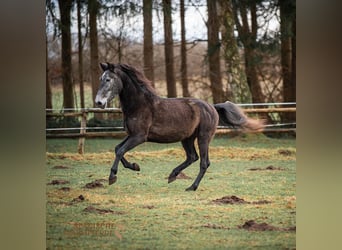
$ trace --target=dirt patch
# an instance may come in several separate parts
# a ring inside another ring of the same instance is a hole
[[[239,228],[251,231],[296,231],[296,227],[285,228],[281,228],[270,225],[266,223],[257,223],[253,220],[248,220],[250,221],[246,221],[243,225],[238,227]]]
[[[233,195],[234,196],[225,196],[221,198],[214,200],[213,201],[214,203],[227,204],[247,204],[249,203],[245,201],[245,200]]]
[[[153,209],[157,208],[153,205],[145,205],[143,206],[142,207],[142,208],[149,209]]]
[[[85,200],[85,197],[83,195],[79,195],[78,197],[73,199],[72,202],[81,202]]]
[[[177,175],[176,179],[192,179],[192,178],[188,176],[182,172],[181,172]],[[165,177],[165,179],[168,179],[170,177]]]
[[[228,229],[228,230],[231,228],[227,227],[226,227],[219,225],[211,224],[209,223],[201,226],[205,228],[216,229]]]
[[[251,168],[247,170],[254,171],[259,171],[272,170],[270,171],[274,170],[278,170],[280,171],[285,170],[279,167],[274,167],[273,165],[269,165],[271,166],[267,166],[266,168]]]
[[[232,196],[225,196],[221,198],[213,200],[212,202],[220,204],[268,204],[272,202],[265,200],[263,200],[250,202],[238,197],[234,195]]]
[[[177,177],[177,179],[193,179],[182,172],[180,172]]]
[[[61,185],[68,184],[71,182],[64,180],[53,180],[49,183],[47,184],[50,185]]]
[[[71,188],[69,187],[62,187],[58,190],[61,190],[67,192],[71,190]]]
[[[256,205],[260,204],[260,205],[264,204],[268,204],[273,203],[271,201],[263,200],[258,200],[260,201],[254,201],[249,203],[251,204],[255,204]]]
[[[295,151],[284,149],[280,149],[279,148],[278,153],[285,156],[290,156],[295,155]]]
[[[83,187],[90,189],[99,188],[101,188],[105,186],[101,183],[106,181],[107,180],[103,179],[99,179],[92,182],[88,183]]]
[[[54,166],[53,169],[69,169],[71,168],[63,165],[56,165],[58,166]]]
[[[91,213],[106,214],[125,214],[122,212],[114,211],[110,209],[104,209],[96,208],[92,206],[89,206],[82,211]]]

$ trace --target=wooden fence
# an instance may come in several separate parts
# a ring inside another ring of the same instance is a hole
[[[115,108],[102,109],[92,108],[88,108],[75,111],[74,109],[64,110],[65,112],[53,112],[53,110],[46,109],[46,117],[80,117],[80,127],[76,128],[50,128],[46,129],[46,138],[79,138],[78,148],[78,152],[83,155],[84,152],[85,137],[86,138],[103,137],[120,138],[124,137],[126,134],[123,127],[87,127],[87,122],[89,114],[93,113],[97,113],[116,114],[122,115],[121,109]],[[287,107],[283,108],[277,107],[269,107],[267,108],[243,108],[245,113],[253,113],[258,114],[273,113],[296,112],[296,107]],[[261,132],[296,132],[295,123],[296,122],[284,124],[274,124],[266,125],[265,129]],[[219,126],[215,134],[223,134],[236,133],[240,131],[239,129],[231,128],[223,126]],[[49,131],[72,131],[74,130],[79,132],[71,132],[67,133],[63,132],[53,133],[49,133]],[[92,130],[96,129],[101,130],[106,130],[110,129],[112,131],[107,131],[103,132],[100,131],[92,132],[86,130]],[[278,104],[276,105],[282,105],[286,104],[295,105],[295,103],[284,103]],[[284,128],[284,125],[292,125],[292,128]],[[257,106],[259,105],[253,104],[247,106]],[[265,105],[271,105],[269,104],[262,104]],[[248,105],[240,105],[242,106],[246,106]]]

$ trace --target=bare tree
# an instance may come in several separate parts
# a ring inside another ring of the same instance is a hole
[[[190,95],[188,87],[187,65],[187,57],[186,40],[185,31],[186,33],[185,26],[185,13],[184,0],[180,0],[180,9],[181,29],[181,69],[180,67],[181,75],[181,79],[182,91],[183,97],[189,97]]]
[[[152,33],[153,29],[152,22],[152,5],[153,1],[151,0],[144,0],[143,3],[143,11],[144,33],[144,45],[143,49],[144,59],[144,73],[148,79],[152,82],[152,83],[154,87],[154,75],[153,54],[153,37]]]
[[[59,0],[60,18],[61,31],[62,39],[62,56],[61,56],[63,87],[63,108],[74,108],[74,96],[72,78],[72,73],[71,50],[71,14],[72,0]]]
[[[46,108],[48,109],[52,109],[52,95],[50,83],[49,79],[49,75],[48,58],[48,41],[46,36]]]
[[[283,97],[285,102],[296,102],[296,83],[295,79],[296,75],[296,49],[295,45],[296,41],[295,14],[296,11],[295,0],[280,0],[279,3],[280,10],[281,30],[281,62],[282,66],[283,86]],[[283,116],[286,121],[293,121],[295,118],[294,113],[290,113]]]
[[[168,97],[176,97],[177,95],[175,78],[174,73],[174,61],[173,46],[172,27],[171,6],[171,0],[163,0],[163,4],[164,24],[164,33],[165,47],[164,45],[165,61],[166,75],[167,89]]]
[[[290,100],[296,101],[296,10],[294,10],[293,16],[294,14],[292,25],[292,40],[291,38],[292,44],[292,65],[291,63],[292,69],[292,85],[293,87],[291,93],[291,98]]]
[[[208,35],[208,51],[207,51],[209,66],[209,76],[211,85],[210,85],[213,97],[213,102],[216,103],[224,102],[226,98],[223,90],[222,83],[220,63],[220,52],[219,29],[219,20],[217,10],[217,4],[216,0],[207,0],[208,14],[208,21],[207,25]]]
[[[257,66],[258,61],[257,54],[255,49],[256,45],[257,32],[258,28],[256,8],[256,1],[251,1],[243,0],[241,1],[233,0],[233,9],[234,17],[239,36],[244,48],[245,66],[247,81],[249,87],[251,92],[252,98],[253,103],[259,103],[264,101],[264,97],[262,91],[258,77]],[[250,15],[251,22],[247,21]]]
[[[77,0],[77,14],[78,34],[78,64],[79,80],[80,94],[81,108],[85,108],[84,97],[84,91],[83,72],[83,48],[81,24],[82,20],[81,19],[81,0]]]
[[[92,97],[93,102],[94,102],[97,90],[99,86],[99,80],[98,80],[100,73],[99,65],[98,46],[98,42],[97,21],[97,17],[99,6],[97,0],[89,0],[88,3],[89,23],[90,49],[90,63],[91,71],[92,93]],[[94,105],[95,107],[95,102]]]
[[[249,89],[247,85],[246,75],[243,67],[242,66],[242,59],[240,56],[239,49],[236,38],[234,34],[234,30],[235,24],[234,17],[233,13],[232,0],[219,1],[220,6],[219,11],[220,12],[219,16],[221,20],[222,48],[225,61],[225,69],[227,77],[226,90],[226,95],[229,100],[236,102],[242,102],[240,103],[250,102],[250,93]]]

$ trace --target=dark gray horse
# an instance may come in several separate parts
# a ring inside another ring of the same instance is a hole
[[[137,171],[141,170],[136,163],[130,163],[124,158],[124,154],[138,145],[148,141],[160,143],[168,143],[181,141],[186,154],[186,160],[172,171],[168,178],[169,183],[175,181],[178,174],[187,167],[200,158],[200,172],[192,185],[185,190],[196,190],[207,169],[210,164],[208,153],[209,144],[215,133],[220,118],[224,124],[250,129],[257,130],[262,129],[263,125],[261,121],[248,118],[243,113],[235,104],[228,102],[219,104],[211,105],[201,100],[193,98],[164,98],[157,96],[150,83],[141,72],[128,65],[120,64],[101,63],[100,65],[104,72],[100,79],[101,83],[95,99],[96,104],[103,108],[117,95],[119,96],[124,119],[124,126],[128,135],[115,149],[116,157],[110,172],[109,181],[109,185],[113,184],[117,178],[118,165],[121,160],[124,167]],[[196,151],[194,144],[196,137],[198,141],[199,157]]]

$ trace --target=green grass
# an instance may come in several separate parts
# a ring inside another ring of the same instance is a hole
[[[216,136],[214,140],[211,142],[210,147],[222,146],[223,147],[239,147],[243,148],[247,147],[266,148],[280,148],[295,147],[295,139],[271,139],[261,134],[242,134],[233,138],[224,135]],[[85,144],[85,152],[101,153],[102,152],[113,152],[116,145],[120,143],[122,139],[101,138],[103,139],[86,139]],[[46,145],[46,152],[56,153],[61,152],[77,153],[78,139],[48,139]],[[182,148],[181,143],[161,144],[148,142],[138,146],[132,151],[151,151],[169,148]]]
[[[135,172],[119,166],[118,181],[110,187],[105,180],[103,188],[91,189],[84,188],[85,184],[98,179],[107,179],[113,159],[113,148],[120,141],[108,139],[86,139],[86,154],[82,156],[77,154],[77,140],[47,140],[46,169],[47,184],[53,180],[68,180],[70,184],[46,186],[47,203],[46,226],[47,249],[236,249],[295,249],[295,232],[279,231],[248,231],[239,227],[249,220],[254,220],[259,223],[264,222],[280,228],[292,227],[296,225],[296,157],[295,140],[271,139],[261,135],[249,135],[232,138],[218,137],[212,142],[210,151],[211,165],[196,192],[184,192],[185,188],[191,185],[199,170],[199,162],[194,163],[183,172],[193,179],[179,179],[168,185],[167,177],[174,167],[181,163],[184,157],[180,144],[159,144],[145,143],[126,155],[127,159],[140,165],[141,171]],[[237,205],[217,204],[211,201],[228,195],[235,195],[248,201],[267,200],[272,203],[263,205],[243,204]],[[88,206],[113,210],[112,214],[91,213],[83,211]],[[265,171],[249,171],[250,168],[264,168],[271,165],[283,170]],[[71,202],[81,194],[86,200],[79,202]],[[61,191],[60,187],[71,187],[70,191]],[[55,169],[54,166],[67,166],[67,169]]]

